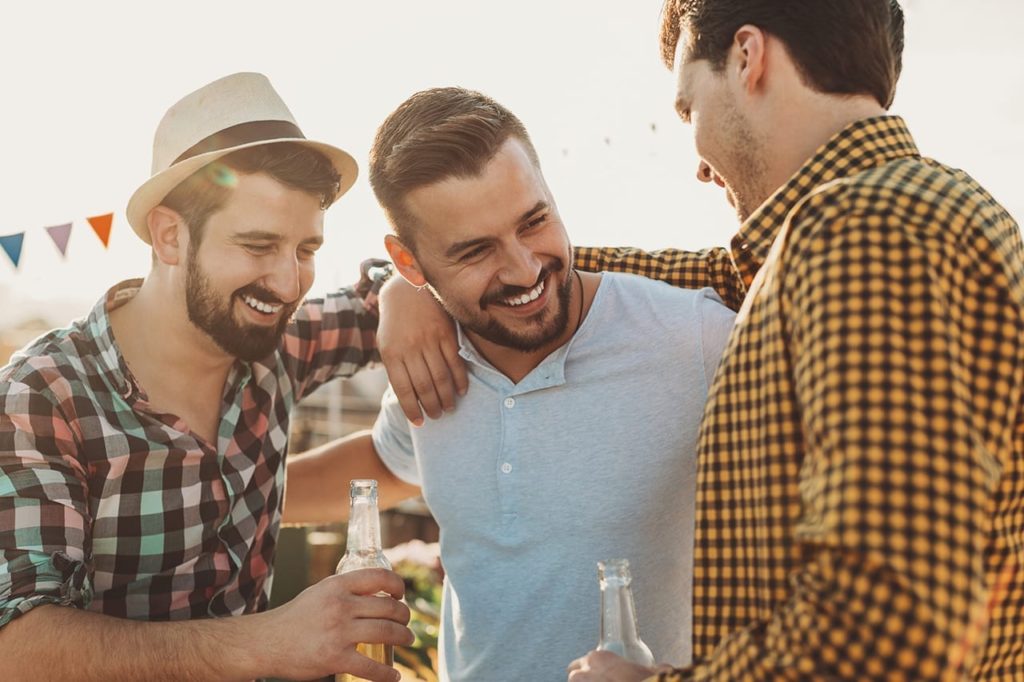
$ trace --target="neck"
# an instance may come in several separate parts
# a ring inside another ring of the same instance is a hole
[[[773,191],[783,185],[814,155],[816,151],[833,137],[853,123],[866,118],[885,115],[886,111],[874,98],[866,96],[839,97],[806,90],[795,96],[788,97],[776,115],[769,117],[771,124],[765,133],[765,148],[771,150],[767,171],[766,184]]]
[[[572,338],[585,317],[593,298],[600,276],[592,273],[580,273],[571,274],[570,294],[568,303],[569,315],[565,330],[555,339],[533,351],[525,352],[497,344],[467,330],[466,334],[480,354],[497,369],[515,383],[521,381],[549,355]]]
[[[154,272],[147,278],[134,298],[111,313],[111,322],[118,345],[127,362],[139,379],[159,377],[159,381],[166,387],[222,386],[235,359],[227,354],[189,320],[183,295],[171,287],[165,276]]]

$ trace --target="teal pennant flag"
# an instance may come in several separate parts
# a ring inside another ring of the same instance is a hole
[[[14,264],[15,268],[17,268],[20,260],[25,232],[22,233],[0,236],[0,245]]]

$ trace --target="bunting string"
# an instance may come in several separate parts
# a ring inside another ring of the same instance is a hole
[[[21,232],[4,235],[0,235],[0,247],[17,270],[21,260],[26,230]],[[107,213],[102,215],[87,217],[86,221],[105,248],[108,248],[110,236],[112,230],[114,213]],[[74,223],[69,222],[63,224],[55,225],[44,228],[62,257],[66,257],[69,242]]]

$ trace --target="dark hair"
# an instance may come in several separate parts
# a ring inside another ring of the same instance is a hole
[[[671,70],[681,30],[687,31],[686,60],[707,59],[716,70],[723,69],[736,31],[745,24],[755,25],[783,42],[808,86],[827,94],[870,94],[885,108],[891,104],[902,65],[902,53],[904,45],[904,16],[898,0],[664,0],[660,37],[662,58]]]
[[[198,170],[175,187],[160,203],[180,214],[189,227],[190,240],[196,245],[201,241],[203,228],[210,215],[222,208],[230,195],[237,173],[248,174],[264,173],[286,186],[319,198],[322,208],[328,207],[336,200],[341,178],[328,158],[318,151],[297,143],[280,142],[245,148],[228,154]]]
[[[450,178],[476,177],[511,136],[522,142],[532,162],[539,167],[536,152],[521,121],[507,109],[492,99],[478,92],[458,87],[447,87],[421,91],[411,96],[386,118],[378,130],[370,154],[370,183],[395,232],[408,248],[415,248],[411,230],[415,224],[415,219],[405,205],[405,198],[412,190]]]

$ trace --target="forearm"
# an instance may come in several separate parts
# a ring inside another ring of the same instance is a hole
[[[877,680],[897,678],[920,680],[960,680],[965,676],[964,664],[977,642],[978,626],[984,617],[985,594],[981,592],[952,619],[930,602],[928,585],[871,558],[827,549],[792,578],[797,589],[768,619],[756,621],[724,638],[702,665],[658,676],[659,682],[791,679],[794,674],[807,678]]]
[[[359,478],[370,478],[378,481],[379,506],[384,510],[419,493],[419,488],[397,478],[382,462],[374,448],[370,431],[364,431],[323,445],[299,455],[289,458],[283,521],[286,524],[314,524],[333,523],[347,520],[349,509],[349,481]]]
[[[665,249],[649,252],[629,247],[576,247],[575,266],[583,271],[607,271],[634,274],[661,281],[680,287],[693,289],[707,287],[713,288],[731,309],[738,311],[748,288],[728,249],[718,247],[695,251],[675,249]]]
[[[40,678],[111,682],[141,680],[248,680],[277,674],[279,669],[273,644],[276,639],[264,622],[266,614],[220,619],[209,619],[180,622],[141,622],[111,617],[66,607],[48,605],[38,607],[11,622],[0,631],[0,679],[11,680]]]

